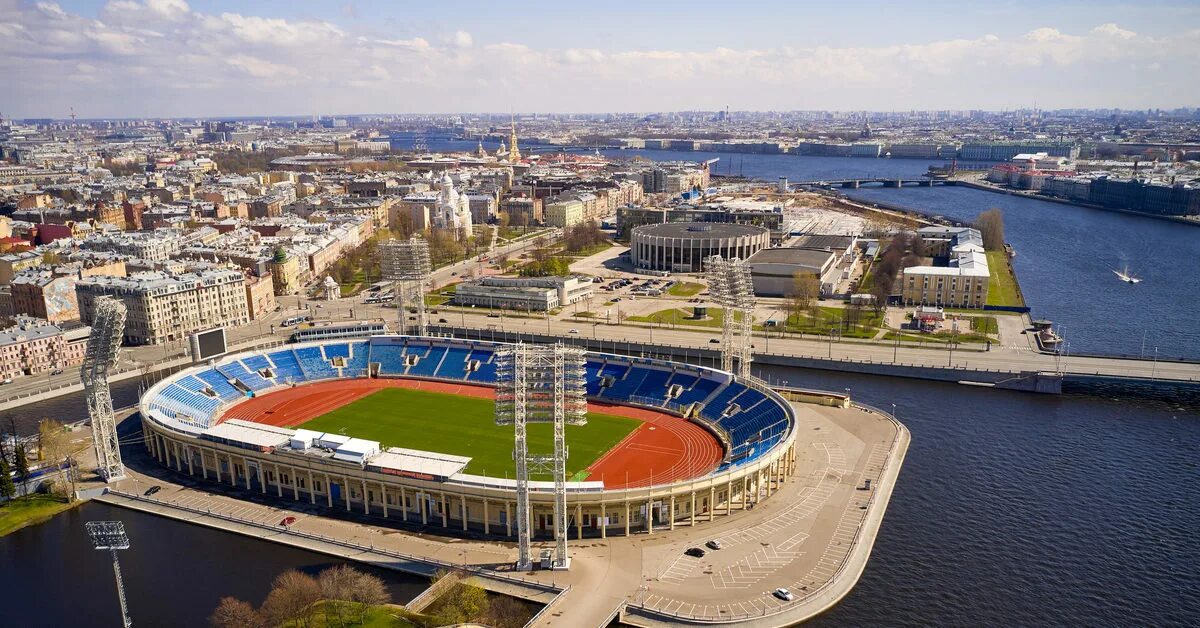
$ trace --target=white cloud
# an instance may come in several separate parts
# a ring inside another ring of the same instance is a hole
[[[181,0],[112,0],[92,19],[65,11],[52,1],[33,4],[0,0],[0,76],[8,89],[0,89],[0,111],[38,117],[84,101],[96,110],[83,115],[200,115],[216,113],[284,113],[327,112],[540,110],[664,110],[729,106],[762,109],[825,108],[855,109],[930,108],[998,108],[1036,101],[1043,106],[1173,106],[1200,102],[1200,83],[1181,78],[1200,75],[1200,31],[1182,26],[1175,35],[1152,37],[1110,24],[1064,29],[1044,25],[1017,36],[946,39],[916,43],[854,47],[765,42],[754,48],[713,48],[708,50],[552,48],[517,42],[478,44],[468,31],[431,32],[384,39],[376,29],[348,30],[326,21],[197,11]],[[1160,103],[1164,94],[1184,100]],[[74,76],[94,81],[85,87]]]

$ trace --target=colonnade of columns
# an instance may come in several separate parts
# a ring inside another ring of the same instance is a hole
[[[259,493],[266,494],[273,483],[276,498],[284,498],[285,487],[289,487],[292,500],[301,501],[301,492],[305,493],[310,504],[316,505],[318,494],[324,494],[326,508],[334,508],[334,485],[341,493],[339,504],[348,512],[355,512],[354,502],[359,502],[362,514],[371,515],[374,507],[385,518],[393,518],[398,510],[401,521],[410,522],[410,516],[418,516],[422,525],[428,525],[431,515],[439,517],[442,528],[450,528],[452,495],[440,490],[423,489],[295,466],[275,461],[267,462],[251,456],[173,439],[152,430],[146,430],[146,445],[151,455],[167,467],[194,477],[198,473],[205,480],[228,481],[230,486],[253,490],[251,479],[257,480]],[[729,516],[737,503],[739,510],[746,510],[775,493],[796,469],[796,449],[794,444],[779,457],[756,471],[739,478],[727,480],[723,488],[714,486],[662,496],[649,495],[644,499],[605,500],[593,505],[574,504],[575,538],[583,538],[586,527],[605,539],[610,528],[623,525],[625,535],[640,531],[654,534],[656,519],[670,530],[684,523],[695,527],[699,515],[707,514],[707,521],[713,521],[719,507]],[[461,531],[467,531],[470,523],[481,524],[484,533],[491,535],[495,524],[503,524],[505,536],[516,537],[512,522],[516,501],[458,494],[458,520]],[[539,515],[547,520],[544,530],[550,531],[551,504],[535,509],[531,523],[537,527]],[[481,508],[481,516],[472,520],[472,508]],[[493,512],[504,515],[498,522],[492,519]],[[610,521],[610,509],[615,509],[617,517]],[[636,518],[640,529],[633,527]]]

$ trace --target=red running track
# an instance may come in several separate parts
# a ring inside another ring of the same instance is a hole
[[[589,411],[638,419],[642,424],[590,466],[588,481],[603,481],[606,488],[613,489],[642,487],[679,481],[703,475],[716,468],[724,457],[723,449],[713,435],[697,424],[675,416],[642,408],[594,402],[589,402]],[[410,379],[350,379],[305,384],[248,399],[230,408],[218,420],[241,419],[283,427],[296,426],[385,388],[404,388],[490,399],[494,399],[494,388],[483,386]]]

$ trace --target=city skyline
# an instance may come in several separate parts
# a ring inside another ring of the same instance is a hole
[[[444,7],[397,7],[360,2],[338,4],[264,2],[241,8],[225,1],[188,4],[182,0],[39,2],[0,0],[0,74],[10,86],[0,98],[0,110],[6,118],[67,118],[72,107],[80,118],[265,116],[372,113],[452,113],[473,111],[616,112],[708,110],[905,110],[1059,108],[1172,108],[1200,103],[1200,86],[1185,77],[1200,74],[1200,9],[1183,3],[1061,5],[1010,4],[1003,13],[990,6],[925,5],[919,10],[868,3],[848,11],[826,5],[797,7],[771,2],[748,8],[667,3],[634,12],[616,7],[597,16],[575,7],[535,3],[514,11],[473,3]]]

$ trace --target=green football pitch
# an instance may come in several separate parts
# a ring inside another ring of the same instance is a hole
[[[499,426],[494,423],[494,402],[488,399],[400,388],[386,388],[297,426],[309,430],[338,433],[379,442],[383,445],[472,457],[464,472],[495,477],[514,477],[513,455],[513,426]],[[567,478],[573,478],[623,439],[641,423],[635,419],[589,412],[586,426],[566,426],[566,439],[568,447]],[[528,427],[528,445],[531,453],[551,453],[553,449],[552,425],[531,423]],[[550,480],[549,474],[531,474],[531,479]]]

